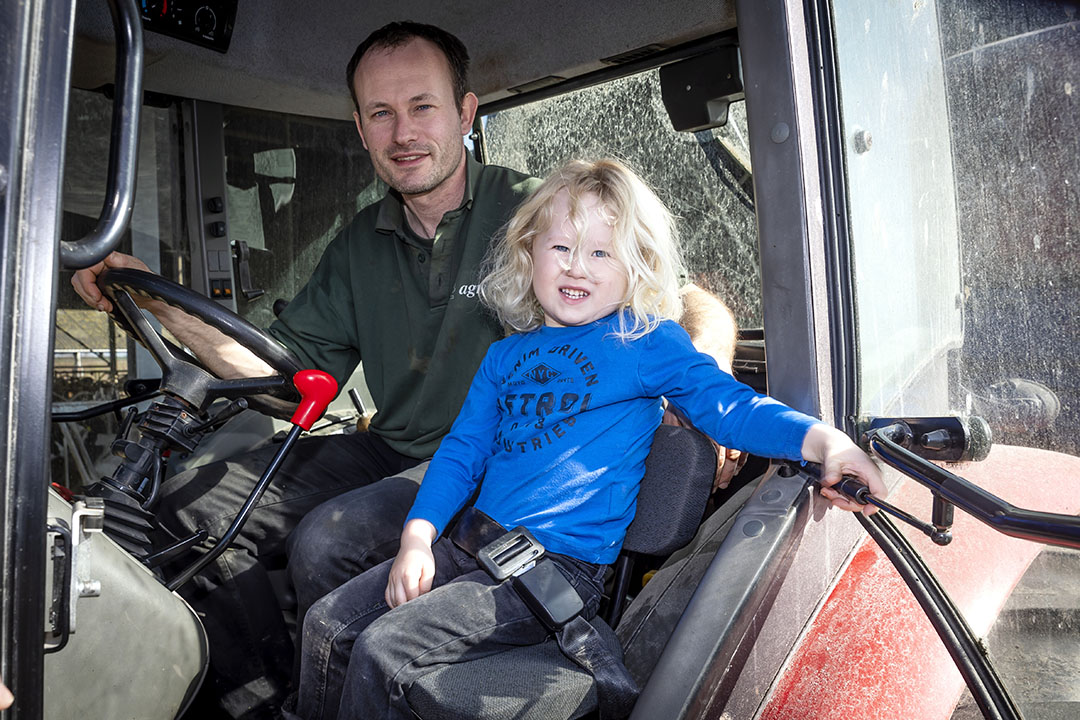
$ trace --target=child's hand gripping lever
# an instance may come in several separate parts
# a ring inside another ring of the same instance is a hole
[[[228,529],[218,541],[214,547],[167,584],[167,588],[174,591],[220,555],[236,537],[251,514],[291,449],[303,431],[309,430],[314,422],[323,415],[330,401],[335,397],[338,387],[333,377],[324,372],[316,370],[303,370],[293,375],[293,383],[301,395],[301,399],[290,420],[293,426]]]
[[[949,544],[952,539],[951,531],[947,528],[941,528],[925,522],[897,507],[872,495],[868,487],[853,476],[844,475],[840,481],[832,485],[832,489],[845,495],[861,505],[871,504],[916,528],[928,536],[936,544],[943,546]],[[820,465],[816,463],[805,463],[801,469],[807,471],[820,482]]]

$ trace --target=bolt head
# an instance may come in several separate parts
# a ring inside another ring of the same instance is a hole
[[[871,133],[867,130],[859,128],[854,132],[853,141],[855,151],[860,154],[863,154],[867,152],[872,148],[873,140]]]

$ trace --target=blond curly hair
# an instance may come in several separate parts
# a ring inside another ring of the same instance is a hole
[[[664,319],[678,320],[683,309],[678,287],[682,265],[673,218],[663,203],[636,173],[617,159],[603,159],[592,161],[575,159],[556,169],[516,211],[490,252],[484,264],[485,273],[479,289],[483,302],[492,309],[507,332],[527,332],[544,325],[544,312],[532,288],[533,268],[531,252],[534,240],[552,227],[554,198],[564,190],[568,192],[571,224],[579,230],[579,245],[588,224],[584,214],[586,195],[595,195],[599,200],[601,210],[612,226],[613,256],[627,275],[627,293],[620,303],[618,336],[628,340],[638,338],[652,331]]]

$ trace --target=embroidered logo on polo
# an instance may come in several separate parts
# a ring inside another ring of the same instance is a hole
[[[522,373],[523,376],[535,382],[543,385],[559,377],[562,373],[543,363],[541,363]]]

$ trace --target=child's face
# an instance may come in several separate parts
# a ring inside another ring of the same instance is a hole
[[[534,239],[531,253],[533,264],[533,290],[545,314],[545,326],[562,327],[584,325],[604,317],[616,310],[624,300],[627,292],[627,274],[622,264],[613,257],[613,229],[603,215],[599,199],[595,194],[587,194],[580,199],[587,223],[579,243],[579,234],[569,217],[570,203],[568,191],[562,190],[554,198],[551,228]]]

